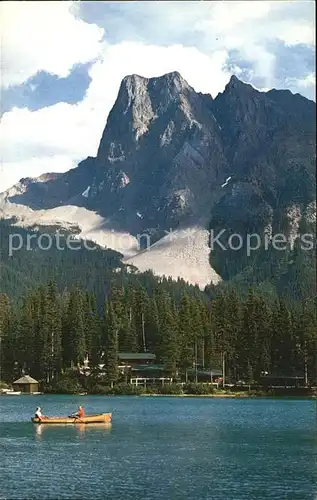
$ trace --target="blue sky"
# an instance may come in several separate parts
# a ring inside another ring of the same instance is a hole
[[[37,176],[46,171],[64,171],[73,167],[88,155],[95,155],[107,117],[116,97],[121,79],[127,74],[136,73],[149,77],[176,70],[198,91],[209,93],[214,96],[223,90],[232,73],[260,89],[287,88],[313,100],[315,93],[315,75],[314,2],[300,0],[291,2],[283,1],[155,2],[2,2],[0,7],[2,44],[3,48],[2,75],[1,172],[1,191],[26,176]]]

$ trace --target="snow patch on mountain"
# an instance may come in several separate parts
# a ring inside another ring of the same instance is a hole
[[[123,232],[115,231],[108,226],[108,221],[96,213],[83,207],[67,205],[46,210],[33,210],[25,206],[11,203],[0,197],[0,218],[9,219],[13,217],[17,219],[14,225],[23,227],[46,226],[53,226],[62,229],[73,230],[78,227],[79,233],[76,237],[85,240],[89,240],[105,248],[109,248],[121,252],[125,258],[134,255],[138,250],[138,242],[136,238],[129,233]]]
[[[209,261],[210,249],[208,244],[209,232],[201,227],[198,226],[174,231],[164,237],[145,250],[141,251],[132,257],[124,259],[124,263],[136,266],[142,273],[150,269],[158,276],[170,276],[175,279],[181,278],[194,285],[198,285],[200,289],[204,289],[207,284],[220,282],[221,278],[210,265]]]
[[[89,196],[89,191],[90,193],[91,186],[88,186],[87,188],[82,194],[83,197],[88,198]]]
[[[221,186],[222,188],[227,186],[232,177],[233,176],[229,176]]]

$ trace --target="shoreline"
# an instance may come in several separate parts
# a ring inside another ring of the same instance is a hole
[[[77,396],[84,397],[88,396],[105,397],[120,397],[124,396],[131,397],[144,397],[167,398],[165,397],[174,398],[199,398],[222,399],[300,399],[317,400],[317,395],[286,395],[288,394],[280,395],[262,395],[234,394],[165,394],[106,394],[72,393],[68,394],[62,393],[41,393],[36,396]],[[25,393],[18,396],[31,396],[32,394]],[[3,394],[0,396],[4,396]]]
[[[281,395],[265,394],[247,394],[243,393],[231,394],[225,394],[220,393],[212,394],[160,394],[158,393],[150,394],[92,394],[88,393],[73,393],[69,394],[61,393],[42,393],[41,395],[71,396],[95,396],[99,397],[103,396],[112,397],[120,397],[124,396],[133,397],[162,397],[185,398],[204,398],[227,399],[302,399],[317,400],[317,395],[299,395],[285,394]]]

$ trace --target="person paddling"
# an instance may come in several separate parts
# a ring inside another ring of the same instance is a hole
[[[35,414],[35,418],[39,419],[40,421],[44,419],[45,418],[42,414],[42,411],[40,407],[37,407]]]
[[[81,419],[85,417],[85,412],[83,407],[81,406],[79,406],[77,411],[76,416]]]
[[[77,412],[70,415],[69,414],[69,418],[76,418],[81,419],[85,417],[85,412],[83,407],[81,406],[79,406]]]

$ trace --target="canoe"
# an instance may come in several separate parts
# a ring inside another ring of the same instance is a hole
[[[50,417],[40,420],[34,416],[31,420],[33,423],[40,424],[84,424],[103,423],[101,424],[111,423],[112,419],[112,413],[103,413],[105,414],[90,415],[82,418],[72,417]]]

